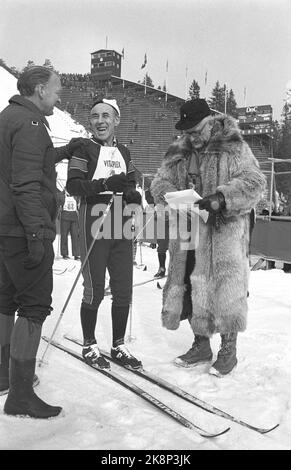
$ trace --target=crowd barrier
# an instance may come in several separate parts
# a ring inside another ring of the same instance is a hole
[[[278,217],[274,216],[270,219],[267,217],[257,216],[256,223],[252,234],[251,243],[251,254],[265,259],[282,261],[291,263],[291,217],[286,217],[282,216]]]

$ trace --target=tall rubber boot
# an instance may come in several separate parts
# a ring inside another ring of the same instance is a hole
[[[6,392],[9,387],[9,366],[10,348],[10,344],[5,344],[7,345],[1,346],[0,355],[0,392]]]
[[[210,374],[215,375],[219,377],[224,376],[231,372],[237,364],[236,349],[237,336],[237,332],[230,333],[221,335],[221,346],[217,356],[216,360],[213,364],[210,370]]]
[[[9,392],[4,407],[4,412],[9,415],[23,415],[35,418],[45,419],[56,416],[61,412],[62,408],[58,406],[52,406],[46,403],[37,396],[33,390],[33,383],[36,361],[36,355],[40,340],[42,324],[27,318],[19,317],[16,322],[12,333],[11,340],[10,365],[9,372]]]
[[[174,364],[180,367],[190,368],[211,361],[213,356],[212,351],[210,345],[210,341],[209,337],[199,335],[195,335],[195,340],[190,349],[184,354],[178,357],[174,360]]]
[[[9,368],[10,346],[10,339],[14,324],[14,315],[5,315],[0,313],[0,392],[6,391],[9,387]]]

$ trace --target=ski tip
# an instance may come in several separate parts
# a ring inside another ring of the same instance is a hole
[[[262,434],[266,434],[274,430],[279,427],[280,424],[279,423],[277,424],[271,428],[267,429],[261,429],[258,431]]]
[[[210,438],[215,438],[220,436],[228,432],[231,428],[229,427],[224,430],[220,432],[215,434],[205,433],[205,434],[203,433],[199,434],[203,437]]]

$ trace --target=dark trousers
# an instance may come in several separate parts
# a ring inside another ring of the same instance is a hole
[[[62,218],[61,220],[60,227],[61,249],[61,256],[68,256],[68,238],[69,234],[71,235],[72,249],[72,255],[75,257],[80,256],[79,243],[79,232],[78,221],[67,220]]]
[[[83,305],[90,308],[97,309],[104,296],[105,278],[107,267],[110,277],[110,284],[113,301],[113,305],[119,307],[124,307],[129,305],[131,300],[133,261],[132,239],[123,238],[114,237],[114,213],[110,212],[100,230],[104,229],[106,234],[106,224],[108,223],[111,228],[108,233],[108,238],[102,236],[94,241],[93,247],[88,260],[83,270],[84,287],[83,296]],[[83,261],[92,243],[93,236],[96,232],[94,225],[98,219],[98,227],[101,219],[92,216],[92,205],[83,204],[80,209],[80,242],[81,260]]]
[[[93,248],[83,271],[84,287],[83,303],[98,307],[104,296],[105,280],[106,268],[108,269],[110,280],[111,291],[114,305],[120,307],[124,307],[129,305],[131,299],[133,262],[132,261],[132,241],[124,239],[120,240],[115,240],[101,239],[95,241]],[[81,260],[83,261],[85,254],[81,247]]]
[[[157,238],[157,251],[159,254],[164,253],[162,254],[166,254],[167,251],[169,246],[169,221],[167,218],[165,221],[165,234],[164,238]]]
[[[43,241],[45,248],[45,254],[41,263],[36,267],[32,269],[26,269],[23,263],[28,254],[27,243],[25,238],[17,237],[2,237],[0,239],[0,311],[2,314],[13,315],[18,309],[18,315],[43,321],[46,316],[50,314],[51,310],[53,280],[52,267],[54,259],[54,254],[52,241],[48,240]]]

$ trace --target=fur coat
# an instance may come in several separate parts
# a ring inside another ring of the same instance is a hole
[[[191,327],[194,333],[210,337],[214,333],[226,334],[245,330],[247,319],[247,300],[249,265],[249,226],[250,212],[261,198],[265,187],[265,178],[259,167],[258,163],[242,136],[235,120],[229,116],[221,115],[211,118],[212,128],[210,140],[198,156],[200,179],[196,190],[203,197],[219,191],[224,195],[226,206],[222,214],[225,221],[218,226],[213,224],[211,216],[205,224],[199,217],[199,242],[195,252],[195,265],[190,277],[192,308]],[[188,172],[189,164],[193,150],[189,136],[183,136],[170,146],[150,187],[156,203],[164,203],[163,196],[166,192],[188,189],[190,181]],[[179,327],[183,305],[184,294],[186,289],[185,278],[187,251],[178,239],[171,239],[169,246],[170,260],[167,280],[163,294],[162,323],[168,329],[174,330]]]

